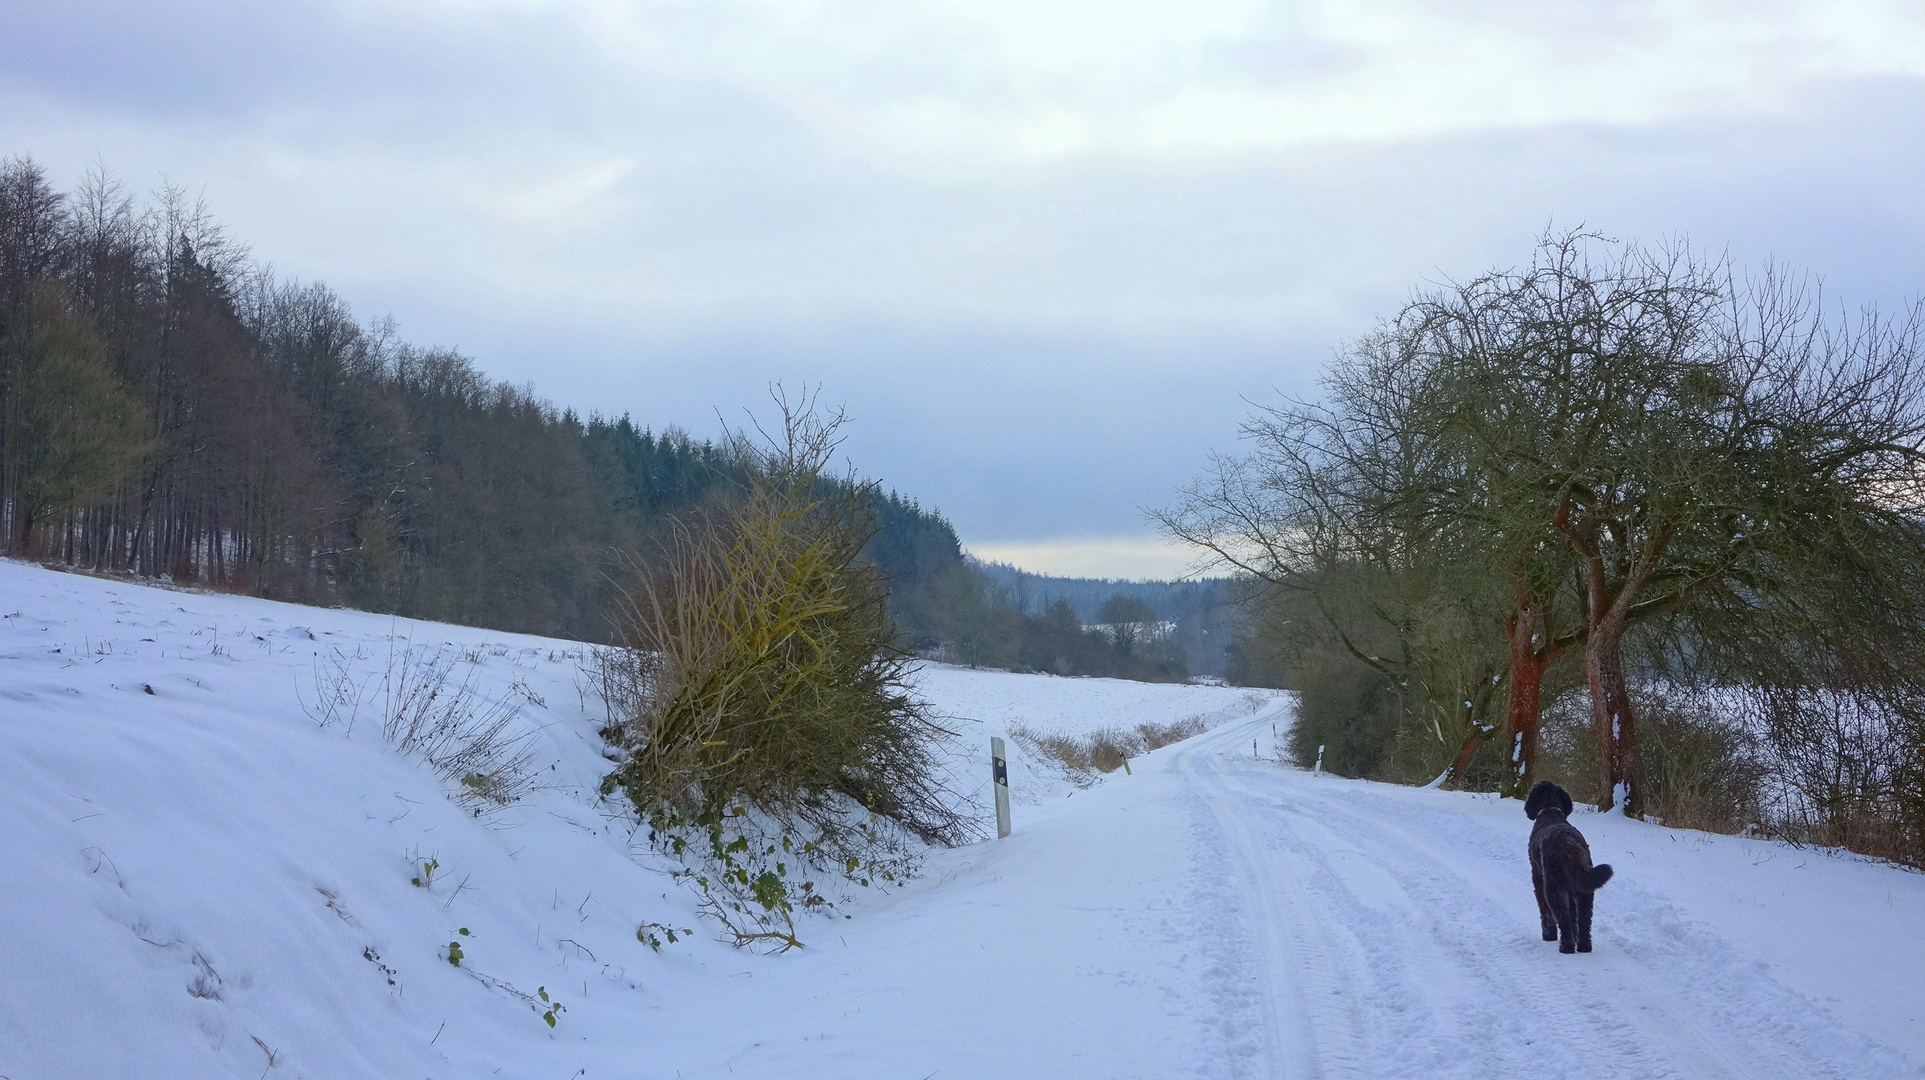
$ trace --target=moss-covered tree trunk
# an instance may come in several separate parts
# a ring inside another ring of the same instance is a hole
[[[1585,667],[1592,703],[1594,732],[1598,746],[1599,776],[1598,809],[1605,812],[1619,805],[1628,816],[1639,816],[1643,809],[1635,711],[1629,691],[1623,661],[1623,641],[1637,598],[1647,590],[1669,545],[1672,530],[1663,526],[1645,530],[1643,543],[1627,552],[1618,546],[1620,573],[1614,579],[1604,551],[1605,526],[1594,516],[1574,524],[1568,514],[1560,514],[1559,524],[1580,556],[1586,597]]]
[[[1585,652],[1586,670],[1593,710],[1593,724],[1599,752],[1599,782],[1598,809],[1603,812],[1621,804],[1626,815],[1637,816],[1642,813],[1643,795],[1639,768],[1637,717],[1627,686],[1622,657],[1622,640],[1626,621],[1620,613],[1609,615],[1592,626]]]
[[[1505,629],[1508,645],[1509,665],[1506,701],[1506,728],[1509,738],[1509,761],[1502,793],[1514,797],[1529,789],[1535,778],[1541,710],[1541,687],[1545,671],[1555,654],[1545,637],[1544,620],[1534,601],[1527,598],[1521,602],[1506,621]]]

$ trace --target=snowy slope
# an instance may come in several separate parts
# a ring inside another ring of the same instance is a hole
[[[103,1077],[754,1077],[1783,1076],[1920,1076],[1925,1067],[1925,876],[1842,856],[1580,814],[1578,822],[1619,875],[1598,897],[1597,954],[1571,958],[1538,941],[1523,852],[1527,824],[1514,801],[1312,777],[1251,755],[1253,738],[1267,754],[1277,708],[1252,714],[1240,691],[929,669],[922,686],[957,726],[956,776],[980,778],[982,740],[1013,720],[1062,731],[1206,714],[1222,725],[1074,796],[1043,764],[1014,760],[1019,830],[1010,839],[931,854],[923,878],[799,926],[808,949],[776,958],[742,953],[708,939],[688,901],[597,796],[600,718],[567,643],[89,579],[0,561],[0,926],[0,1074],[14,1080]],[[425,766],[388,748],[370,716],[321,728],[301,708],[335,655],[366,676],[387,665],[397,633],[415,648],[450,648],[476,660],[476,686],[497,697],[519,682],[534,696],[516,722],[536,743],[547,787],[516,807],[475,817]],[[634,937],[642,921],[698,927],[696,937],[653,952]],[[541,988],[565,1006],[552,1030],[526,999]],[[426,857],[441,864],[426,888],[411,884]]]

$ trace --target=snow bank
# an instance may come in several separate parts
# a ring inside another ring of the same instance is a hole
[[[662,966],[633,937],[641,921],[687,921],[685,906],[629,854],[629,831],[593,798],[606,764],[595,749],[595,722],[576,686],[571,646],[559,642],[233,597],[152,589],[0,562],[0,810],[12,871],[0,886],[0,964],[12,990],[0,1005],[0,1072],[12,1077],[261,1075],[269,1064],[285,1076],[470,1075],[596,1024],[592,1002],[644,994],[641,974]],[[371,705],[324,730],[304,713],[324,664],[338,658],[365,684],[387,669],[397,636],[419,648],[456,650],[473,661],[481,694],[499,698],[518,682],[537,700],[516,721],[534,751],[544,790],[528,802],[491,815],[461,806],[425,766],[388,748]],[[567,1008],[552,1031],[533,1007],[544,987]],[[468,956],[459,968],[444,959],[452,941]]]
[[[106,580],[0,561],[0,816],[10,871],[0,879],[0,966],[0,1076],[97,1077],[318,1076],[488,1075],[505,1061],[535,1063],[557,1076],[624,1048],[733,1039],[727,1019],[743,973],[769,961],[720,946],[597,787],[609,768],[596,733],[604,718],[579,669],[575,643]],[[541,775],[534,798],[486,813],[381,738],[380,678],[410,651],[454,656],[484,702],[512,698]],[[948,753],[959,793],[987,805],[987,736],[1015,717],[1068,730],[1114,715],[1185,715],[1228,706],[1222,691],[931,668],[922,684],[960,733]],[[342,671],[360,684],[363,702],[321,727],[323,687]],[[698,931],[657,955],[635,938],[643,922]],[[1017,792],[1032,802],[1062,786],[1017,761]],[[543,991],[565,1008],[548,1026]],[[450,942],[460,945],[462,965],[447,963]]]

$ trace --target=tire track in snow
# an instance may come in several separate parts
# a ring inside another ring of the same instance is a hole
[[[1629,1033],[1630,1040],[1614,1044],[1615,1056],[1595,1062],[1595,1076],[1818,1077],[1913,1076],[1917,1073],[1882,1049],[1850,1037],[1806,1001],[1751,970],[1736,970],[1720,942],[1702,942],[1701,948],[1663,953],[1606,922],[1599,952],[1580,958],[1560,957],[1536,939],[1537,909],[1526,888],[1528,869],[1458,852],[1449,842],[1416,833],[1385,814],[1370,812],[1337,788],[1321,793],[1293,784],[1298,809],[1333,829],[1369,835],[1372,857],[1400,862],[1427,904],[1478,912],[1478,934],[1455,933],[1450,920],[1433,920],[1433,925],[1469,951],[1501,941],[1524,942],[1523,954],[1509,964],[1492,964],[1485,974],[1492,989],[1564,1023],[1574,1022]],[[1843,1047],[1860,1042],[1847,1062],[1826,1061],[1785,1035],[1787,1017],[1798,1019],[1800,1028],[1825,1027],[1827,1040]],[[1704,946],[1717,952],[1707,959]]]
[[[1875,1053],[1844,1066],[1821,1060],[1772,1026],[1786,1007],[1809,1014],[1809,1004],[1772,985],[1778,1007],[1763,1018],[1722,1015],[1745,1006],[1721,1000],[1726,978],[1713,961],[1683,957],[1706,970],[1679,984],[1675,955],[1642,960],[1601,941],[1607,952],[1571,959],[1536,939],[1536,907],[1524,886],[1505,891],[1498,882],[1517,873],[1482,851],[1459,851],[1451,839],[1413,833],[1396,818],[1343,799],[1341,788],[1319,793],[1309,777],[1254,764],[1239,753],[1243,740],[1272,719],[1266,716],[1211,733],[1179,748],[1171,763],[1216,820],[1237,876],[1266,1004],[1264,1045],[1275,1076],[1438,1075],[1484,1076],[1516,1070],[1579,1077],[1805,1077],[1885,1074],[1888,1062]]]
[[[1468,871],[1443,856],[1434,841],[1427,841],[1336,800],[1313,797],[1299,800],[1314,811],[1341,817],[1345,825],[1369,833],[1379,854],[1394,852],[1408,869],[1413,864],[1430,867],[1431,874],[1405,872],[1406,879],[1427,884],[1425,906],[1456,903],[1461,911],[1467,891],[1484,910],[1509,916],[1479,920],[1484,940],[1513,933],[1526,940],[1526,956],[1509,965],[1486,960],[1479,974],[1497,993],[1555,1019],[1553,1029],[1563,1031],[1587,1025],[1638,1031],[1629,1046],[1614,1047],[1624,1065],[1606,1071],[1644,1075],[1747,1078],[1771,1073],[1693,1021],[1689,1006],[1638,973],[1635,964],[1610,949],[1581,959],[1527,954],[1549,954],[1555,947],[1530,936],[1538,919],[1534,900],[1523,901],[1522,876],[1508,893],[1498,890],[1482,867]],[[1651,1001],[1655,1006],[1628,1017],[1623,1001]],[[1433,928],[1448,933],[1451,920],[1433,920]],[[1457,944],[1468,949],[1477,944],[1458,933]],[[1600,1010],[1618,1016],[1617,1021],[1601,1021]],[[1543,962],[1576,969],[1560,971]],[[1801,1070],[1786,1075],[1818,1075]],[[1614,976],[1616,985],[1599,986]],[[1651,1039],[1655,1026],[1662,1038]]]
[[[1492,895],[1477,874],[1467,875],[1438,854],[1436,843],[1402,839],[1366,816],[1349,814],[1333,829],[1328,802],[1298,790],[1285,813],[1299,817],[1298,831],[1322,854],[1326,880],[1337,886],[1330,901],[1338,911],[1363,912],[1374,906],[1386,915],[1372,928],[1392,944],[1382,950],[1376,973],[1385,983],[1450,980],[1460,997],[1432,1010],[1430,1032],[1412,1032],[1414,1044],[1436,1037],[1438,1023],[1456,1021],[1463,1037],[1446,1041],[1429,1060],[1406,1061],[1407,1070],[1425,1075],[1448,1070],[1473,1075],[1555,1064],[1562,1075],[1715,1078],[1760,1075],[1733,1062],[1729,1054],[1675,1025],[1658,1009],[1625,1009],[1622,996],[1599,994],[1590,973],[1552,968],[1591,961],[1542,954],[1554,947],[1535,939],[1535,904],[1527,921]],[[1380,889],[1367,899],[1345,886],[1346,875],[1333,855],[1371,862],[1394,882],[1402,897],[1388,897]],[[1278,804],[1256,777],[1229,779],[1245,799]],[[1434,988],[1414,986],[1406,990],[1419,995]]]
[[[1223,797],[1218,775],[1221,757],[1214,751],[1226,737],[1206,737],[1177,755],[1172,766],[1189,780],[1195,797],[1210,811],[1235,871],[1250,936],[1259,951],[1254,964],[1267,1006],[1258,1010],[1264,1028],[1262,1040],[1270,1067],[1266,1075],[1287,1079],[1368,1077],[1359,1047],[1356,1018],[1357,983],[1351,975],[1358,967],[1340,934],[1306,898],[1301,878],[1308,868],[1303,860],[1278,861],[1273,845],[1262,843],[1249,806],[1240,799]],[[1274,715],[1264,715],[1234,729],[1239,741],[1245,728],[1270,723]]]

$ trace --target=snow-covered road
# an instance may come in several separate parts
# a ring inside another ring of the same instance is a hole
[[[1665,909],[1664,883],[1619,879],[1600,894],[1596,953],[1571,957],[1540,941],[1523,848],[1528,827],[1518,805],[1318,778],[1249,759],[1247,725],[1207,734],[1173,753],[1170,770],[1211,815],[1198,844],[1220,843],[1236,875],[1257,947],[1253,964],[1268,1008],[1263,1054],[1243,1074],[1282,1077],[1551,1075],[1564,1077],[1723,1078],[1919,1075],[1916,1064],[1853,1035],[1817,1007],[1770,979],[1766,963],[1742,960],[1708,932],[1685,933],[1650,916]],[[1925,988],[1915,968],[1888,989],[1915,995]],[[1581,817],[1601,847],[1617,822]],[[1507,829],[1484,813],[1461,813],[1448,804],[1515,814]],[[1820,938],[1841,929],[1817,924],[1805,931]]]
[[[1776,858],[1782,845],[1674,831],[1580,812],[1577,821],[1620,874],[1599,896],[1596,953],[1569,957],[1539,939],[1524,850],[1529,825],[1515,801],[1316,777],[1267,759],[1275,716],[1259,716],[1161,751],[1108,783],[1051,808],[1008,840],[939,856],[928,880],[862,914],[864,932],[767,973],[744,1019],[751,1029],[812,1029],[811,1041],[777,1039],[677,1061],[683,1075],[989,1077],[1467,1077],[1783,1078],[1921,1076],[1921,972],[1914,930],[1925,911],[1925,877],[1852,859],[1813,854],[1802,866]],[[1904,1001],[1899,1013],[1873,1015],[1800,974],[1862,944],[1861,937],[1891,942],[1882,963],[1846,977],[1866,1000]],[[1725,907],[1774,907],[1777,930],[1749,938],[1711,923]],[[1850,922],[1835,893],[1876,885],[1885,919]],[[1709,862],[1724,878],[1713,890],[1676,868]],[[807,987],[837,988],[809,1001]]]

